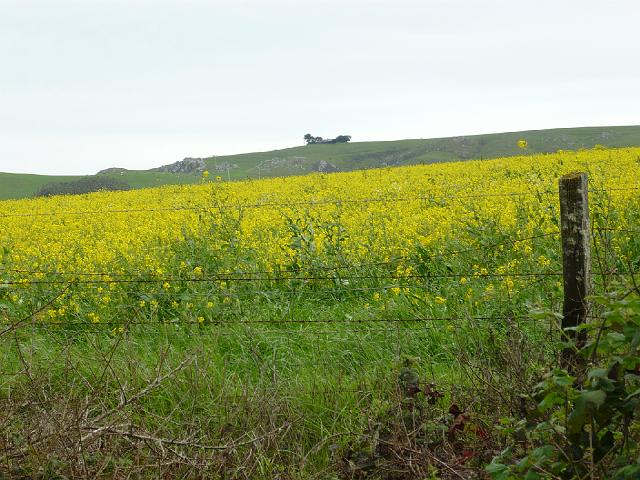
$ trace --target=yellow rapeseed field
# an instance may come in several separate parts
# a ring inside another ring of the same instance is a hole
[[[277,264],[287,261],[291,231],[287,226],[287,218],[298,220],[306,215],[317,223],[338,221],[348,234],[348,254],[363,259],[374,250],[376,255],[402,254],[415,243],[430,244],[452,235],[472,216],[497,220],[507,226],[517,226],[516,208],[527,207],[530,212],[529,223],[517,225],[523,233],[529,232],[543,217],[547,229],[555,229],[548,207],[557,205],[557,179],[564,173],[580,170],[589,172],[592,189],[637,186],[640,178],[640,148],[584,151],[489,160],[370,170],[328,175],[315,175],[229,183],[211,181],[199,186],[171,186],[126,192],[111,192],[0,202],[0,235],[2,246],[10,251],[4,261],[5,268],[86,272],[111,269],[118,259],[118,268],[154,272],[165,264],[164,252],[173,242],[200,235],[227,217],[238,219],[236,235],[244,248],[258,249],[265,264]],[[627,204],[630,199],[637,199],[637,192],[630,190],[610,195],[614,206]],[[491,196],[509,194],[540,193],[536,195]],[[319,247],[323,242],[321,233],[316,239]]]
[[[429,165],[227,183],[204,175],[201,186],[173,186],[125,192],[106,192],[83,195],[0,202],[0,242],[2,246],[1,280],[28,284],[64,272],[64,279],[96,277],[103,280],[131,274],[137,277],[147,275],[171,276],[177,269],[195,277],[215,274],[210,265],[220,265],[223,272],[261,270],[271,271],[313,258],[345,262],[385,261],[412,254],[417,246],[435,249],[453,239],[472,242],[488,226],[517,237],[557,231],[558,207],[557,182],[560,175],[577,170],[589,172],[593,204],[603,218],[615,211],[616,228],[628,228],[638,210],[640,167],[640,148],[604,149]],[[204,245],[209,253],[208,261],[201,260],[196,253]],[[13,301],[21,295],[13,293]]]

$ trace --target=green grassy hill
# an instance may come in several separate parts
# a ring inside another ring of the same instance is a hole
[[[443,138],[405,140],[378,142],[356,142],[345,144],[301,146],[282,150],[213,157],[204,159],[212,176],[219,176],[231,180],[304,174],[316,171],[344,171],[389,166],[394,166],[518,155],[524,152],[517,147],[517,139],[526,139],[529,145],[528,153],[554,152],[561,149],[574,150],[593,147],[598,144],[609,147],[640,146],[640,126],[618,126],[614,127],[589,127],[512,132]],[[81,177],[67,176],[52,176],[0,173],[0,199],[31,197],[43,185],[49,182],[74,180]],[[127,181],[132,188],[143,188],[167,184],[196,183],[200,181],[200,174],[179,174],[145,171],[124,170],[111,175]]]
[[[48,183],[55,182],[66,182],[80,179],[83,176],[58,176],[46,175],[6,173],[0,172],[0,200],[25,198],[33,196],[37,192],[39,188]],[[134,189],[153,187],[168,184],[175,184],[196,183],[201,177],[191,174],[175,174],[145,171],[128,170],[112,176],[126,181]]]
[[[275,151],[206,158],[210,171],[226,178],[229,165],[228,175],[231,179],[252,178],[267,176],[281,176],[307,173],[321,168],[320,162],[329,163],[325,167],[342,171],[389,166],[395,166],[520,155],[524,152],[517,147],[517,139],[526,139],[529,145],[528,154],[554,152],[561,149],[574,150],[593,147],[598,144],[610,147],[640,146],[640,126],[621,127],[592,127],[513,132],[442,138],[373,142],[357,142],[345,144],[303,146]]]

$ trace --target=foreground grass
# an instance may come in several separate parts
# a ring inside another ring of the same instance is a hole
[[[221,295],[204,282],[188,283],[181,295],[193,301],[203,296],[226,306],[214,316],[194,317],[184,310],[179,318],[170,315],[152,286],[135,286],[114,323],[44,322],[27,315],[18,329],[4,324],[0,357],[3,367],[0,388],[4,437],[0,446],[4,471],[14,476],[49,477],[125,477],[133,475],[179,478],[357,478],[369,471],[373,478],[420,478],[424,474],[470,478],[497,454],[499,441],[489,425],[518,410],[520,392],[529,387],[554,356],[553,341],[558,338],[555,320],[547,315],[536,320],[529,315],[534,308],[559,304],[560,294],[555,276],[508,287],[480,275],[460,283],[460,278],[435,278],[398,286],[387,278],[396,265],[351,268],[352,280],[238,282],[233,295]],[[473,248],[469,252],[447,257],[417,251],[412,263],[418,272],[427,267],[431,272],[466,271],[476,262],[490,264],[516,252]],[[473,427],[491,432],[480,439],[473,433],[451,437],[456,416],[450,412],[455,404],[464,411]],[[407,397],[403,380],[409,367],[422,391],[436,390],[442,397]],[[551,236],[527,241],[526,256],[548,255],[557,239]],[[428,445],[430,454],[413,466],[405,456]],[[374,453],[386,459],[385,467],[370,461]],[[156,311],[146,308],[151,298],[160,299]],[[438,462],[454,465],[455,475]],[[382,447],[392,445],[393,456]],[[445,245],[450,252],[460,244]]]
[[[328,329],[318,325],[278,328],[246,325],[189,328],[169,325],[136,325],[119,334],[83,330],[40,333],[22,329],[2,351],[4,380],[3,389],[5,466],[13,473],[74,476],[125,476],[134,472],[165,477],[204,475],[210,478],[257,478],[307,478],[325,471],[338,476],[343,459],[362,453],[358,444],[369,438],[392,411],[401,411],[404,400],[397,383],[405,359],[410,357],[422,384],[432,383],[446,395],[432,409],[432,416],[446,419],[450,404],[463,402],[478,414],[486,414],[485,408],[471,407],[470,395],[462,393],[469,381],[457,355],[459,344],[474,345],[478,355],[486,345],[486,325],[458,325],[454,330],[397,325],[396,330],[380,332],[375,326],[339,325]],[[78,445],[85,451],[79,456]]]

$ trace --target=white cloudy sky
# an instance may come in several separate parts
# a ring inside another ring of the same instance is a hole
[[[0,0],[0,171],[61,174],[88,174],[107,167],[147,168],[193,156],[246,152],[298,145],[306,132],[325,137],[351,133],[354,141],[430,137],[539,128],[640,123],[640,2],[633,0],[221,0]]]

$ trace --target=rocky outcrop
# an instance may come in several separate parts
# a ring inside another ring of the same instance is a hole
[[[224,172],[228,170],[231,170],[239,168],[237,164],[231,163],[226,161],[222,161],[222,162],[214,164],[213,166],[209,167],[209,170],[211,170],[215,172]]]
[[[129,170],[125,169],[127,168],[111,167],[113,168],[108,168],[97,172],[97,175],[106,175],[121,174]]]
[[[275,157],[262,162],[254,168],[258,171],[269,172],[278,169],[286,169],[307,170],[309,162],[305,157],[294,156],[292,157]]]
[[[322,160],[313,165],[313,171],[324,173],[330,173],[337,172],[339,169],[333,164],[329,162]]]
[[[175,162],[171,164],[151,169],[149,171],[169,173],[200,173],[207,169],[207,165],[204,159],[188,157],[180,161]]]

